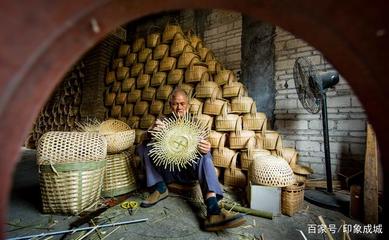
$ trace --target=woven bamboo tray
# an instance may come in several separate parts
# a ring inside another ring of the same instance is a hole
[[[124,153],[115,154],[111,155],[107,155],[106,160],[107,161],[106,170],[104,176],[103,186],[102,191],[102,196],[107,197],[112,197],[124,194],[132,191],[137,188],[135,174],[130,162],[131,157],[130,157],[129,153],[122,152]]]
[[[297,212],[302,209],[304,200],[304,192],[305,184],[301,182],[294,184],[293,185],[282,188],[281,197],[281,213],[289,216],[292,216]]]

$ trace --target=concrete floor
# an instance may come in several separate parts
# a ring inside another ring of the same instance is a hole
[[[326,224],[334,224],[338,229],[342,225],[341,220],[345,220],[347,224],[357,224],[363,226],[360,222],[351,219],[339,212],[325,209],[306,202],[304,204],[304,209],[292,217],[282,215],[274,217],[272,220],[246,215],[247,223],[239,228],[229,229],[222,232],[212,233],[201,231],[199,224],[204,216],[204,206],[172,193],[167,199],[150,208],[140,208],[132,216],[118,205],[105,211],[96,221],[100,223],[116,222],[148,218],[146,222],[101,229],[97,234],[96,232],[83,239],[208,239],[260,239],[261,234],[264,239],[305,239],[298,230],[302,231],[307,239],[326,239],[324,234],[311,232],[308,227],[317,229],[320,224],[318,216],[323,216]],[[7,238],[37,234],[52,231],[68,230],[69,224],[78,217],[46,214],[41,213],[41,203],[37,168],[35,164],[35,151],[23,149],[21,158],[14,175],[14,182],[8,212],[8,217],[5,234]],[[75,233],[67,236],[59,235],[51,238],[43,237],[34,239],[77,239],[82,233]],[[351,234],[351,239],[377,239],[375,234]],[[138,191],[131,194],[130,199],[140,201],[148,195],[143,191]],[[232,193],[226,193],[227,198],[236,198],[237,196]],[[337,232],[334,239],[341,239],[341,233]]]

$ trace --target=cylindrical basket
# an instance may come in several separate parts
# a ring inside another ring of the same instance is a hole
[[[304,191],[305,185],[303,182],[299,182],[292,185],[285,187],[282,188],[281,197],[281,213],[289,216],[292,216],[297,212],[302,209],[304,200]]]

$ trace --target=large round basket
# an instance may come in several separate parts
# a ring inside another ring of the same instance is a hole
[[[112,197],[124,194],[132,191],[137,188],[136,181],[134,174],[133,169],[130,163],[132,156],[130,156],[130,153],[122,152],[123,153],[108,155],[106,156],[107,164],[103,184],[102,192],[102,196],[107,197]]]
[[[107,140],[107,153],[118,153],[127,149],[134,143],[135,137],[135,130],[131,129],[126,123],[118,120],[110,119],[101,123],[99,127],[99,133],[103,135]]]

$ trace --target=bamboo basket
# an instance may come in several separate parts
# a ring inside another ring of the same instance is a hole
[[[301,182],[282,188],[281,193],[281,210],[282,214],[290,216],[292,216],[297,212],[302,209],[304,200],[304,192],[305,184]]]
[[[151,80],[151,81],[150,85],[154,87],[158,87],[166,80],[166,76],[167,76],[166,72],[155,72],[152,77]]]
[[[132,48],[132,52],[137,53],[142,50],[145,46],[145,39],[143,38],[136,38],[134,42],[133,43]]]
[[[292,170],[297,161],[298,154],[296,150],[292,148],[281,148],[283,149],[279,152],[281,153],[280,156],[285,159],[292,168]]]
[[[246,130],[254,130],[259,131],[267,128],[267,120],[266,115],[265,113],[257,112],[255,103],[253,103],[251,109],[250,113],[246,114],[243,115],[242,119],[243,125],[243,129]]]
[[[104,103],[106,107],[107,106],[108,107],[113,105],[116,97],[116,93],[112,92],[106,92],[105,97]]]
[[[236,82],[236,79],[234,73],[230,70],[222,70],[218,72],[215,77],[215,82],[219,85],[224,85],[230,82]]]
[[[205,79],[203,79],[200,81],[201,82],[197,84],[195,92],[196,92],[196,97],[199,98],[211,98],[215,91],[220,91],[219,87],[216,82],[210,81],[205,81]]]
[[[212,50],[208,49],[210,48],[203,47],[198,50],[200,58],[201,58],[201,61],[213,60],[214,59],[214,55],[212,51]]]
[[[121,58],[116,58],[115,60],[114,58],[112,65],[112,69],[115,70],[119,67],[123,67],[124,66],[123,59]]]
[[[121,90],[123,92],[128,92],[133,88],[131,87],[135,86],[136,80],[135,78],[127,78],[122,81]]]
[[[188,83],[196,83],[202,81],[202,80],[207,81],[209,80],[208,70],[208,66],[204,63],[193,63],[193,60],[188,68],[186,69],[185,74],[185,82]]]
[[[147,38],[147,42],[146,46],[149,48],[155,48],[160,42],[161,38],[161,34],[158,32],[153,32],[155,33],[148,34]]]
[[[242,171],[241,169],[237,168],[236,169],[236,164],[237,154],[239,153],[236,153],[233,158],[229,167],[230,168],[225,169],[224,174],[224,185],[229,186],[236,187],[245,188],[247,184],[247,180],[246,176]]]
[[[143,73],[143,67],[144,67],[143,63],[138,63],[134,64],[131,68],[131,71],[130,76],[132,77],[136,77],[141,73]]]
[[[178,85],[178,87],[185,91],[185,92],[187,95],[188,96],[192,96],[193,94],[194,89],[192,84],[188,84],[180,82]]]
[[[181,34],[183,37],[183,33],[181,28],[179,24],[172,24],[168,23],[165,27],[165,28],[162,34],[162,41],[163,43],[167,43],[171,41],[175,38],[176,34]]]
[[[137,101],[134,107],[134,114],[138,116],[142,116],[143,115],[148,111],[149,107],[149,103],[146,101]]]
[[[239,118],[236,124],[235,131],[230,133],[229,136],[229,145],[231,149],[242,149],[247,148],[250,143],[251,142],[255,141],[255,132],[253,131],[246,130],[242,130],[242,122],[241,118]]]
[[[127,121],[129,126],[133,129],[136,129],[136,131],[139,127],[140,121],[140,117],[135,115],[133,115],[129,117]]]
[[[208,66],[208,72],[211,74],[215,74],[223,69],[222,68],[222,67],[219,61],[215,59],[210,60],[206,61],[206,62]]]
[[[147,129],[153,125],[156,119],[157,118],[153,115],[149,114],[145,114],[141,117],[140,122],[140,128],[143,129]]]
[[[160,61],[159,71],[169,71],[175,68],[176,63],[177,59],[174,57],[168,57],[166,54]]]
[[[145,67],[145,73],[148,74],[152,74],[158,71],[159,61],[151,59],[150,59],[146,62]]]
[[[203,111],[204,114],[212,115],[216,115],[217,116],[221,114],[223,108],[227,108],[227,102],[223,100],[219,99],[216,99],[216,91],[214,95],[212,98],[208,99],[204,102]]]
[[[163,82],[157,90],[156,97],[156,98],[162,100],[167,100],[172,92],[173,91],[173,87],[171,85],[167,85],[164,83]]]
[[[127,93],[125,92],[119,92],[117,95],[116,93],[115,104],[122,105],[126,102],[127,98]]]
[[[185,48],[188,46],[190,47],[190,44],[188,40],[184,38],[179,38],[178,36],[180,35],[175,35],[178,37],[175,37],[171,45],[170,50],[170,56],[175,57],[183,53]],[[190,51],[190,49],[185,50],[188,51]]]
[[[192,97],[189,102],[190,107],[189,108],[189,112],[192,114],[197,114],[199,110],[199,109],[203,103],[201,102],[203,101],[201,101],[196,98],[194,98]]]
[[[218,131],[211,130],[210,134],[208,139],[211,144],[211,148],[216,148],[220,145],[225,146],[226,137],[226,133],[216,132]]]
[[[172,85],[174,85],[179,83],[183,81],[184,75],[184,70],[180,69],[172,69],[169,73],[167,77],[167,84]]]
[[[138,54],[138,62],[143,63],[144,63],[148,60],[151,60],[152,58],[152,51],[153,53],[152,49],[148,48],[143,48]]]
[[[154,60],[158,60],[162,59],[166,54],[167,56],[167,54],[169,50],[169,45],[165,44],[160,44],[154,49],[153,54],[153,58]]]
[[[233,158],[237,156],[237,154],[235,151],[225,147],[222,147],[220,144],[220,146],[212,151],[213,160],[214,166],[220,167],[227,168],[229,167],[231,162]]]
[[[147,85],[147,87],[143,89],[142,94],[142,95],[141,99],[147,101],[152,101],[154,99],[157,89],[153,87],[148,87]]]
[[[141,92],[142,94],[141,90],[137,89],[135,89],[133,88],[129,93],[127,97],[127,102],[130,103],[135,103],[139,100],[141,99]]]
[[[218,116],[216,116],[215,121],[215,127],[216,131],[225,131],[229,132],[231,131],[235,131],[236,128],[239,121],[239,115],[233,114],[228,114],[227,108],[225,108],[222,110],[222,114]]]
[[[153,99],[149,108],[149,112],[154,115],[159,115],[163,112],[164,102],[161,100],[159,100]]]
[[[136,178],[132,167],[130,163],[130,158],[127,153],[124,152],[122,153],[110,155],[107,155],[106,160],[107,164],[103,182],[102,195],[104,197],[113,197],[131,192],[137,188],[136,182]]]
[[[114,105],[116,104],[112,105],[110,113],[110,116],[113,118],[117,118],[121,117],[121,109],[122,109],[121,105]]]
[[[241,159],[240,157],[241,163],[241,168],[244,170],[248,170],[255,157],[260,156],[269,156],[271,155],[270,151],[266,150],[267,149],[253,148],[255,149],[242,150],[241,153]]]
[[[203,46],[204,45],[202,40],[201,39],[201,38],[194,34],[192,30],[189,30],[187,34],[187,36],[189,39],[192,47],[197,50],[201,49]]]
[[[118,67],[116,71],[116,79],[119,81],[121,81],[128,77],[129,75],[130,68],[128,67]]]
[[[134,105],[132,104],[125,103],[122,108],[121,116],[123,117],[127,117],[132,116],[134,107]]]
[[[255,104],[252,98],[250,97],[239,96],[239,97],[232,98],[231,103],[231,112],[234,113],[250,113],[251,109],[253,104]]]
[[[130,51],[130,45],[126,44],[121,44],[118,51],[118,57],[121,58],[125,57]]]
[[[98,128],[98,132],[106,138],[107,142],[107,153],[118,153],[129,148],[134,142],[135,135],[135,131],[129,127],[126,123],[118,120],[113,119],[109,119],[101,123]]]
[[[125,59],[125,66],[131,66],[135,64],[136,62],[137,64],[138,59],[137,61],[138,54],[136,53],[131,53],[127,55]]]
[[[270,130],[265,130],[267,131],[263,131],[264,141],[264,148],[270,150],[279,150],[279,151],[283,148],[281,136],[278,133],[278,132]]]
[[[110,91],[113,92],[117,93],[121,88],[121,82],[119,81],[115,81],[110,87]]]
[[[244,85],[240,82],[236,81],[229,81],[228,84],[224,85],[223,88],[223,97],[228,98],[241,96],[245,94],[245,89]],[[230,80],[232,79],[231,77]]]
[[[145,87],[150,85],[150,81],[151,77],[149,74],[144,74],[146,73],[141,72],[138,76],[136,84],[136,88],[138,89],[142,89],[145,88]]]
[[[168,115],[172,113],[171,107],[170,104],[170,95],[168,99],[168,100],[165,101],[163,111],[163,115]]]
[[[105,80],[105,84],[108,85],[112,84],[115,80],[116,82],[116,76],[115,71],[107,71],[106,77]]]
[[[205,114],[202,114],[202,107],[201,105],[196,115],[196,117],[197,121],[198,121],[210,131],[212,129],[213,121],[213,117],[210,116]]]
[[[192,52],[183,52],[178,59],[177,66],[177,68],[181,69],[185,69],[188,68],[191,63],[196,63],[200,62],[200,57],[196,54]]]

